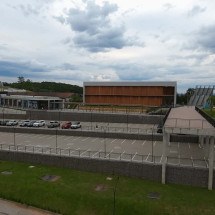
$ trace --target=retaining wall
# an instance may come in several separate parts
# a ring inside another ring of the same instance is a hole
[[[201,187],[207,187],[208,185],[208,169],[204,168],[199,168],[185,167],[173,166],[167,165],[166,172],[166,182],[168,183],[179,184],[196,186]]]
[[[158,124],[163,120],[164,116],[160,115],[143,115],[127,114],[111,113],[79,112],[66,111],[68,112],[57,111],[35,110],[30,111],[26,111],[26,115],[24,114],[4,114],[4,118],[7,119],[21,119],[42,120],[40,119],[47,120],[69,121],[94,122],[100,122],[119,123],[142,124]],[[3,118],[3,114],[1,112],[0,114],[0,118]]]
[[[22,133],[44,134],[53,135],[57,135],[74,136],[78,136],[95,137],[108,138],[123,139],[142,140],[152,140],[152,138],[153,138],[154,141],[162,141],[162,135],[158,134],[154,134],[153,137],[152,136],[151,134],[147,135],[147,134],[124,133],[105,132],[95,131],[86,131],[67,129],[69,130],[61,129],[57,129],[37,128],[28,128],[12,127],[0,126],[0,132]]]
[[[77,170],[103,173],[120,175],[150,180],[154,181],[161,182],[161,176],[162,166],[157,164],[147,163],[138,163],[125,161],[121,161],[105,160],[85,158],[71,157],[60,156],[29,153],[19,152],[4,151],[0,151],[0,159],[3,160],[23,162],[28,162],[32,164],[40,164],[52,166],[62,167],[69,168]],[[173,166],[167,165],[166,174],[166,183],[180,184],[187,185],[203,187],[207,188],[208,180],[208,169],[199,168],[185,167]],[[212,184],[215,185],[215,178]]]
[[[124,161],[102,160],[85,158],[67,157],[63,156],[47,155],[36,154],[30,153],[16,152],[4,151],[0,151],[0,159],[3,160],[23,162],[28,162],[32,164],[40,164],[52,166],[63,167],[84,171],[104,173],[122,175],[131,177],[142,178],[159,182],[161,177],[161,165],[153,164],[145,164],[135,163]]]
[[[185,135],[177,134],[171,134],[170,137],[170,142],[178,142],[193,143],[199,143],[199,136],[197,135],[193,135],[183,134]]]

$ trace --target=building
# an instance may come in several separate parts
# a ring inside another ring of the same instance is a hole
[[[46,109],[51,110],[58,109],[62,109],[64,105],[64,100],[58,97],[39,96],[35,96],[19,95],[12,95],[0,94],[0,106],[13,108],[28,109]]]
[[[177,82],[84,82],[83,85],[84,89],[83,98],[83,102],[86,104],[97,104],[116,105],[151,106],[175,106],[176,104]]]

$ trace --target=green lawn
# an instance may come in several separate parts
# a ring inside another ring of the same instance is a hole
[[[111,180],[107,180],[107,176],[112,177],[114,176],[108,175],[75,171],[67,169],[43,166],[37,166],[33,168],[29,168],[29,164],[0,161],[0,197],[31,205],[63,214],[73,215],[109,215],[113,214],[113,188],[117,180],[116,176]],[[190,187],[191,186],[168,185],[124,177],[119,177],[116,193],[116,215],[180,215],[184,214],[195,215],[215,215],[215,191],[209,191],[206,189]],[[41,177],[48,174],[60,176],[60,180],[53,182],[41,181]],[[159,199],[151,199],[147,197],[150,192],[155,192],[161,195]],[[97,191],[94,188],[102,184],[104,189]],[[14,174],[8,175],[2,174],[3,171],[10,171]]]
[[[205,109],[204,111],[209,115],[214,118],[215,118],[215,109],[209,110],[211,109]]]

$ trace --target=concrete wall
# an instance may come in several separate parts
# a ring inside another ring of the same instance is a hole
[[[208,169],[204,168],[199,168],[185,167],[173,166],[167,165],[166,174],[166,181],[167,183],[178,184],[189,185],[201,187],[207,187],[208,185]]]
[[[19,152],[0,151],[0,160],[16,161],[23,162],[28,162],[32,164],[42,164],[52,166],[71,168],[72,169],[93,172],[106,173],[110,174],[114,174],[132,177],[138,178],[142,178],[159,182],[161,177],[161,165],[145,164],[135,163],[124,161],[103,160],[84,158],[69,157],[57,156],[45,155],[29,153]]]
[[[46,111],[42,111],[36,110],[34,111],[27,111],[26,116],[26,118],[31,119],[55,120],[62,121],[69,121],[96,122],[101,122],[118,123],[149,124],[158,124],[163,120],[164,116],[160,115],[159,116],[155,115],[138,115],[130,114],[130,115],[115,113],[109,113],[79,112],[72,112]]]
[[[187,142],[192,143],[199,143],[199,136],[195,135],[185,135],[175,134],[171,134],[170,137],[170,142],[183,142],[187,143],[185,142],[189,143]]]
[[[0,112],[0,119],[5,118],[3,119],[29,119],[42,120],[40,119],[47,120],[69,121],[95,122],[99,122],[120,123],[141,124],[158,124],[163,120],[164,116],[160,115],[129,115],[123,114],[109,113],[101,113],[79,112],[71,112],[73,111],[63,112],[59,111],[55,112],[55,111],[34,110],[32,111],[26,111],[26,115],[24,114],[12,114],[4,113],[4,118],[2,112],[1,114]]]
[[[40,128],[28,128],[12,127],[0,126],[0,132],[22,133],[44,134],[52,135],[56,135],[77,136],[97,137],[106,138],[126,139],[141,140],[152,140],[152,136],[150,133],[149,135],[145,134],[141,134],[123,133],[119,133],[105,132],[107,133],[96,131],[85,131],[68,129],[68,130],[57,129],[57,132],[56,129]],[[153,140],[156,141],[162,141],[162,135],[158,134],[154,135],[153,136]]]
[[[23,162],[28,162],[32,164],[40,164],[52,166],[62,167],[69,168],[77,170],[103,173],[120,175],[138,178],[161,182],[161,165],[154,164],[148,163],[138,163],[125,161],[121,161],[105,160],[85,158],[71,157],[58,156],[52,155],[47,155],[28,153],[20,152],[0,151],[0,160],[16,161]],[[203,187],[207,187],[208,179],[208,169],[199,168],[185,167],[173,166],[167,165],[166,176],[166,182],[173,184],[180,184],[196,186]],[[215,178],[214,180],[214,186],[215,184]]]

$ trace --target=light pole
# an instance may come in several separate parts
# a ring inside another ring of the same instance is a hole
[[[127,134],[128,132],[128,112],[127,114]]]
[[[153,148],[154,134],[154,129],[155,125],[154,123],[152,130],[152,138],[151,136],[152,142],[152,163],[154,161],[153,152]]]
[[[15,137],[15,126],[13,124],[14,136],[14,146],[16,146]]]
[[[113,193],[114,197],[113,202],[114,200],[113,205],[113,215],[115,215],[116,201],[116,191],[119,179],[119,176],[117,176],[117,179],[114,186]]]
[[[106,159],[106,153],[107,155],[106,150],[106,129],[107,128],[103,127],[104,133],[104,149],[105,157]]]
[[[56,153],[57,155],[57,133],[58,129],[56,127],[56,139],[55,143]]]
[[[3,115],[3,124],[4,122],[4,103],[3,105],[2,113]]]
[[[92,109],[91,112],[91,118],[90,116],[91,120],[91,132],[92,130]]]
[[[59,108],[58,116],[59,124],[61,119],[60,118],[60,110]]]

